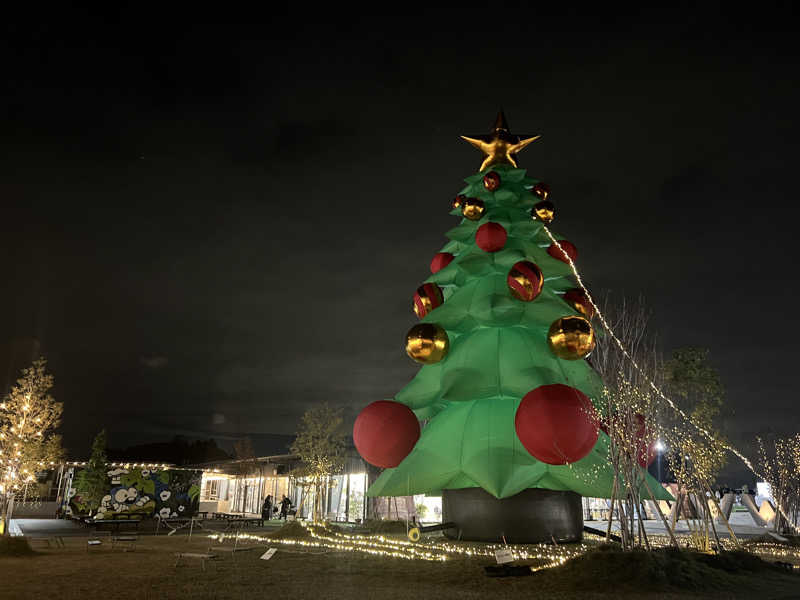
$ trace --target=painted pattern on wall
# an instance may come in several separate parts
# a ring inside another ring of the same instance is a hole
[[[110,469],[107,474],[109,491],[104,496],[94,518],[99,519],[107,519],[123,517],[142,517],[159,516],[163,518],[174,517],[190,517],[198,511],[202,470],[153,470],[142,468],[114,468]],[[76,515],[84,515],[89,513],[89,509],[81,494],[81,479],[77,470],[73,479],[73,486],[68,492],[68,505],[67,512]]]

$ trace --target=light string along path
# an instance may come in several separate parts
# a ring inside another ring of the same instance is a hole
[[[561,565],[570,559],[585,553],[590,547],[586,544],[554,546],[544,543],[534,545],[474,544],[439,542],[415,542],[378,535],[347,534],[327,529],[323,524],[297,521],[308,533],[311,539],[269,537],[244,533],[228,534],[220,532],[207,536],[223,544],[226,539],[255,542],[268,545],[276,543],[305,548],[323,548],[335,551],[352,551],[376,556],[440,562],[461,558],[484,557],[493,557],[496,550],[501,548],[510,549],[515,560],[537,560],[544,564],[532,566],[532,570],[539,570]]]
[[[629,360],[638,372],[647,382],[657,396],[668,403],[671,408],[675,411],[689,424],[711,441],[718,442],[708,430],[694,422],[688,415],[660,390],[629,353],[612,329],[586,287],[569,253],[565,251],[546,225],[542,222],[542,227],[550,239],[558,248],[566,259],[581,289],[585,294],[607,333],[609,334],[625,357]],[[722,446],[741,460],[754,475],[762,480],[766,480],[765,476],[758,472],[749,459],[736,448],[724,442]],[[795,531],[800,531],[792,522],[786,514],[776,498],[776,506],[791,528]]]

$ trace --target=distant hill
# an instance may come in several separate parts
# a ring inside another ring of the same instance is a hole
[[[121,449],[108,448],[107,455],[110,462],[142,462],[169,463],[177,465],[197,464],[234,459],[233,441],[230,441],[230,447],[221,448],[213,438],[192,440],[182,436],[175,436],[171,441],[140,444]],[[295,436],[291,435],[251,433],[243,436],[239,439],[249,438],[252,444],[253,454],[257,457],[289,454],[289,448]]]
[[[189,440],[182,436],[175,436],[171,441],[150,443],[131,446],[123,449],[107,449],[108,460],[115,462],[154,462],[169,463],[177,465],[194,464],[231,459],[232,455],[218,447],[215,439],[197,440]]]

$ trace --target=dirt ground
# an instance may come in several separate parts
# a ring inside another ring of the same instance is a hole
[[[541,571],[527,577],[489,578],[484,573],[483,566],[494,562],[488,558],[434,562],[368,556],[352,552],[335,552],[270,544],[279,550],[269,561],[258,559],[268,546],[261,545],[249,551],[236,553],[235,560],[229,554],[208,563],[204,572],[198,560],[186,560],[176,568],[174,552],[203,552],[217,543],[202,536],[186,537],[142,536],[134,552],[112,551],[109,542],[86,553],[86,538],[65,538],[66,547],[62,549],[35,547],[36,555],[0,558],[0,599],[52,599],[62,600],[103,598],[111,600],[192,599],[252,599],[257,598],[314,599],[345,598],[393,600],[410,598],[459,599],[511,598],[584,599],[649,598],[669,599],[686,598],[751,598],[785,600],[800,598],[800,576],[780,573],[735,574],[725,588],[702,594],[692,594],[684,591],[649,593],[645,590],[610,588],[613,572],[595,583],[591,577],[578,583],[568,569],[560,568]]]

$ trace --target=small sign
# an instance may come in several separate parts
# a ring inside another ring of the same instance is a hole
[[[498,564],[503,564],[513,562],[514,558],[511,550],[507,548],[502,548],[495,551],[495,557]]]
[[[276,553],[277,549],[275,548],[269,548],[264,554],[260,556],[260,559],[265,560],[269,560]]]

